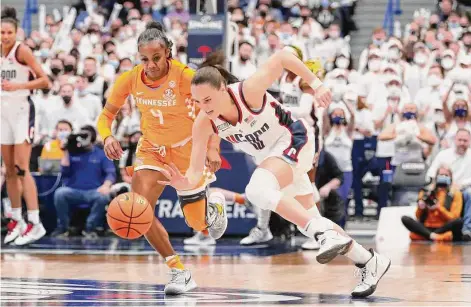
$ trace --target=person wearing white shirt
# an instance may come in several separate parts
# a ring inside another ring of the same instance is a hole
[[[362,190],[363,184],[362,179],[366,172],[369,162],[374,154],[375,146],[375,142],[372,137],[375,130],[374,125],[372,112],[368,108],[366,101],[366,91],[365,86],[359,85],[355,87],[356,91],[353,91],[350,85],[343,98],[346,103],[356,107],[354,115],[355,119],[353,135],[353,144],[351,158],[352,158],[353,178],[352,187],[354,192],[355,206],[355,217],[363,217],[363,194]]]
[[[365,87],[367,96],[371,91],[372,87],[376,85],[381,74],[381,52],[379,48],[374,47],[368,50],[368,56],[366,65],[365,72],[362,77],[361,82]]]
[[[33,96],[33,100],[35,107],[35,117],[36,115],[35,124],[35,143],[42,143],[46,137],[50,136],[52,132],[49,118],[51,111],[57,109],[62,103],[62,99],[58,96],[53,94],[49,88],[44,88],[46,89],[41,89],[38,93]]]
[[[448,125],[448,129],[443,139],[441,144],[442,148],[451,147],[456,134],[459,129],[465,129],[471,131],[470,115],[469,110],[469,106],[466,95],[455,95],[451,92],[453,85],[448,92],[443,98],[442,103],[443,112],[445,116],[446,121]],[[451,108],[449,108],[448,101],[448,97],[451,93],[454,98],[452,101]]]
[[[416,95],[419,90],[427,85],[427,75],[431,62],[435,60],[435,55],[431,54],[428,48],[421,42],[416,42],[413,49],[414,53],[413,61],[415,61],[404,74],[404,84],[408,87],[412,100],[414,99]]]
[[[88,79],[85,75],[77,76],[75,93],[74,98],[74,102],[81,107],[86,111],[91,122],[96,123],[99,116],[103,108],[101,100],[98,96],[87,92],[88,83]]]
[[[445,77],[448,77],[449,72],[452,71],[456,64],[456,58],[455,54],[452,50],[448,49],[443,52],[441,60],[441,65],[444,71]]]
[[[445,89],[443,77],[440,67],[436,64],[429,69],[427,79],[427,86],[420,89],[415,97],[414,101],[418,107],[419,113],[419,120],[426,124],[432,123],[434,121],[433,114],[435,109],[442,109],[441,94]]]
[[[50,112],[50,131],[53,131],[56,123],[60,120],[64,119],[72,123],[74,130],[78,130],[85,125],[93,124],[90,120],[86,112],[82,107],[75,103],[74,98],[74,86],[68,83],[63,85],[62,85],[59,91],[59,95],[62,99],[62,104],[58,107]]]
[[[235,59],[232,63],[232,67],[231,72],[240,80],[244,80],[251,76],[256,71],[256,67],[252,61],[253,47],[249,42],[243,41],[239,45],[239,57]]]
[[[344,205],[345,214],[343,219],[338,224],[344,229],[348,212],[348,197],[352,184],[353,179],[352,172],[352,149],[353,143],[352,136],[355,123],[355,114],[351,106],[343,101],[340,102],[331,104],[324,116],[324,134],[325,132],[324,146],[326,151],[333,155],[340,169],[343,173],[343,181],[337,192],[342,200]],[[324,191],[324,187],[319,190],[320,197],[327,198],[331,190]]]
[[[378,27],[373,30],[372,37],[372,44],[371,44],[361,52],[359,59],[358,67],[358,71],[361,73],[365,73],[366,71],[367,65],[369,61],[369,54],[370,54],[372,50],[379,49],[384,43],[386,39],[386,34],[385,30],[381,27]],[[371,68],[368,69],[371,70]]]

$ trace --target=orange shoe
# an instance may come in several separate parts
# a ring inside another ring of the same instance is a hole
[[[427,239],[422,236],[412,232],[410,234],[410,239],[413,241],[426,241]]]
[[[453,240],[453,235],[452,231],[448,231],[442,234],[437,234],[437,238],[436,236],[435,241],[440,242],[449,242]]]

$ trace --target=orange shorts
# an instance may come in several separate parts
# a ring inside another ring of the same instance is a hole
[[[143,137],[141,137],[138,144],[136,152],[136,158],[134,164],[134,171],[137,171],[141,169],[149,169],[158,171],[165,170],[164,165],[167,164],[174,163],[183,175],[189,167],[192,147],[192,140],[190,138],[172,146],[160,145],[152,143]],[[192,190],[181,191],[177,191],[177,195],[189,195],[200,192],[205,189],[208,184],[216,180],[216,176],[205,167],[202,178],[196,188]]]

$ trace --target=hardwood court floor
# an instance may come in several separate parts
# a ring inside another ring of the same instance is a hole
[[[345,305],[362,306],[471,306],[471,245],[461,245],[418,243],[402,248],[387,247],[379,251],[391,257],[392,266],[380,283],[375,294],[367,299],[351,299],[349,294],[358,280],[353,276],[354,266],[341,256],[326,266],[318,264],[315,259],[316,252],[303,252],[291,247],[276,253],[267,253],[263,245],[252,248],[260,251],[265,250],[265,256],[249,249],[241,252],[226,252],[232,244],[237,251],[235,242],[225,241],[214,250],[194,249],[182,257],[186,266],[190,269],[200,288],[187,295],[179,297],[164,297],[162,290],[167,280],[167,269],[160,258],[149,253],[138,255],[122,255],[106,252],[101,255],[95,251],[85,251],[81,254],[58,249],[53,253],[43,254],[39,251],[20,249],[4,248],[1,255],[2,299],[1,306],[226,306],[278,306],[341,306]]]

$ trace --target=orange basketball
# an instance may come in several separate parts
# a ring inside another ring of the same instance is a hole
[[[115,234],[122,238],[129,239],[135,239],[145,234],[149,229],[154,219],[154,211],[145,197],[133,192],[128,192],[118,196],[111,201],[107,211],[107,221],[109,226]]]

